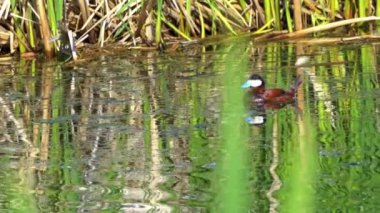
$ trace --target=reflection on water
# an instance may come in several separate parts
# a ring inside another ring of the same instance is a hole
[[[191,50],[180,53],[124,52],[109,56],[99,56],[98,60],[80,64],[64,65],[31,61],[0,65],[0,160],[0,209],[37,212],[76,211],[172,212],[206,212],[239,207],[240,211],[263,212],[318,212],[322,209],[329,211],[356,211],[375,212],[380,209],[377,203],[379,171],[379,134],[380,128],[379,103],[378,45],[371,44],[324,47],[305,47],[276,43],[259,46],[242,41],[200,49]],[[289,88],[298,73],[304,81],[299,90],[296,106],[287,105],[280,109],[257,110],[244,101],[245,91],[239,87],[252,72],[260,73],[266,80],[268,87]],[[293,66],[298,56],[309,55],[312,61],[301,67]]]

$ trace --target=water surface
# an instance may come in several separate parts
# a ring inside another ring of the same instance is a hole
[[[3,211],[58,212],[88,211],[93,212],[222,212],[344,212],[348,211],[376,212],[380,210],[378,199],[380,194],[379,147],[380,116],[379,111],[379,44],[340,45],[311,47],[283,43],[253,44],[247,39],[174,53],[127,51],[101,56],[85,63],[69,64],[49,63],[38,61],[21,61],[0,64],[0,142],[0,207]],[[268,87],[289,88],[297,74],[303,79],[296,102],[279,109],[257,107],[246,100],[246,91],[239,87],[251,73],[262,74]],[[307,55],[311,61],[300,67],[294,67],[297,58]]]

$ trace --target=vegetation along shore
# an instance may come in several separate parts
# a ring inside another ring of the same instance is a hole
[[[87,46],[103,47],[108,44],[131,48],[166,49],[175,49],[183,45],[218,39],[222,36],[236,36],[240,35],[253,36],[256,41],[276,40],[298,38],[326,31],[342,27],[335,39],[321,40],[319,42],[330,41],[340,41],[362,39],[380,39],[375,33],[380,26],[380,3],[374,0],[256,0],[94,0],[84,1],[62,0],[0,0],[0,57],[7,57],[18,55],[29,57],[42,53],[51,58],[58,54],[77,59],[78,55],[77,50]]]

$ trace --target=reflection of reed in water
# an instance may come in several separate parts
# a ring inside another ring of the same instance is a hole
[[[165,181],[165,177],[161,173],[163,160],[162,162],[162,153],[160,147],[160,142],[158,122],[156,117],[150,112],[150,140],[151,148],[150,146],[151,154],[151,165],[150,174],[151,180],[148,186],[149,189],[152,193],[149,203],[153,205],[153,209],[162,212],[170,212],[170,207],[166,205],[161,204],[160,202],[168,197],[168,194],[160,189],[160,185]],[[153,66],[154,62],[154,57],[152,57],[148,59],[149,61],[148,70],[148,74],[150,81],[149,94],[151,98],[151,105],[153,110],[157,110],[159,107],[158,103],[158,99],[155,93],[155,89],[154,85],[156,85],[155,78],[153,78],[153,72],[155,71],[155,67]]]
[[[47,161],[49,156],[49,152],[50,132],[51,124],[47,122],[51,117],[51,99],[53,75],[53,68],[47,64],[46,64],[44,68],[42,70],[42,80],[41,95],[42,99],[41,103],[42,111],[42,119],[45,121],[42,123],[41,130],[41,160],[46,161]]]
[[[37,77],[29,81],[22,81],[29,90],[30,85],[35,86],[28,91],[34,99],[23,106],[22,110],[25,114],[24,124],[14,109],[18,106],[6,98],[0,98],[0,111],[4,111],[3,116],[7,116],[5,124],[9,127],[13,120],[12,129],[19,132],[11,134],[12,141],[21,140],[38,146],[41,150],[39,169],[45,171],[43,177],[49,177],[54,183],[59,182],[58,176],[52,177],[55,172],[49,172],[59,166],[57,170],[68,177],[62,188],[62,194],[69,193],[78,195],[77,200],[71,201],[70,205],[78,206],[78,210],[86,210],[108,204],[113,188],[120,188],[122,199],[120,205],[122,210],[159,210],[169,212],[171,207],[163,203],[170,197],[167,189],[163,189],[163,184],[167,183],[167,175],[162,172],[167,154],[161,144],[166,143],[170,146],[171,161],[183,162],[188,148],[184,149],[184,153],[178,154],[178,150],[182,151],[182,144],[188,145],[187,138],[173,137],[163,142],[162,132],[168,127],[162,124],[168,122],[167,118],[162,116],[162,111],[167,112],[169,107],[160,103],[166,101],[177,100],[170,97],[162,97],[160,89],[164,85],[161,78],[154,76],[157,72],[153,61],[146,78],[142,80],[128,79],[129,75],[140,78],[142,70],[138,69],[116,73],[124,78],[116,77],[105,69],[86,70],[88,69],[60,72],[60,66],[46,66]],[[179,168],[174,168],[174,174],[181,181],[172,188],[179,187],[178,192],[190,190],[189,181],[186,174]],[[117,173],[116,181],[111,183],[108,176],[103,174],[107,173]],[[174,87],[177,93],[186,91],[180,83]],[[22,131],[24,127],[29,127],[34,133],[29,136],[27,131]],[[42,190],[50,183],[39,183]],[[29,166],[32,175],[35,170],[35,165]],[[38,199],[44,200],[46,195],[39,195]],[[30,107],[29,114],[25,112],[26,107]],[[174,117],[181,122],[182,117]],[[177,81],[167,83],[171,86]],[[70,81],[70,85],[62,84]],[[32,138],[30,143],[27,137]],[[184,109],[179,107],[174,110]],[[118,185],[121,178],[122,184]],[[187,115],[191,113],[181,113]],[[89,207],[93,203],[97,204]]]
[[[4,98],[0,96],[0,107],[1,105],[0,113],[4,115],[5,119],[1,119],[3,120],[4,127],[0,127],[0,129],[3,128],[2,133],[3,135],[1,139],[0,137],[0,142],[16,142],[20,141],[23,142],[29,146],[31,146],[32,145],[26,133],[26,129],[24,127],[22,120],[17,119],[13,112],[13,109],[11,108],[11,104],[8,104],[6,98]],[[12,138],[12,133],[8,134],[6,130],[9,122],[13,123],[15,127],[16,132],[15,133],[16,138]]]
[[[276,168],[277,168],[279,162],[278,143],[278,129],[277,114],[275,114],[273,119],[274,121],[273,130],[272,151],[273,156],[269,171],[273,179],[273,181],[270,188],[267,193],[267,196],[270,202],[270,213],[277,212],[277,208],[279,204],[278,200],[277,199],[273,197],[273,194],[280,189],[282,184],[280,179],[276,172]]]

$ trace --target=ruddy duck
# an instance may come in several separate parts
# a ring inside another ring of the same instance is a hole
[[[248,80],[242,85],[241,84],[241,88],[250,88],[250,92],[252,92],[253,93],[255,102],[259,102],[280,104],[284,104],[293,102],[295,100],[295,96],[298,88],[301,85],[302,81],[301,81],[299,76],[297,76],[292,86],[289,91],[286,91],[282,89],[277,88],[267,89],[265,87],[265,82],[263,78],[259,75],[255,74],[252,74]]]

